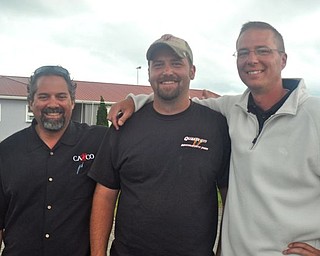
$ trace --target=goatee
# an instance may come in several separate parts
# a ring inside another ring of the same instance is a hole
[[[64,114],[64,111],[62,108],[47,108],[42,111],[41,119],[40,119],[42,124],[44,128],[50,131],[58,131],[62,129],[64,127],[65,123],[65,119],[64,115],[61,118],[57,119],[53,119],[47,118],[45,114],[54,113]]]

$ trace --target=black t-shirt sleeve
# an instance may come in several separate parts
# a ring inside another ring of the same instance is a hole
[[[113,152],[117,150],[116,146],[112,143],[115,139],[114,137],[116,136],[115,132],[118,132],[111,126],[106,133],[102,141],[92,166],[88,173],[88,176],[97,182],[111,189],[119,189],[120,187],[119,175],[117,170],[114,167],[112,163],[112,156]]]

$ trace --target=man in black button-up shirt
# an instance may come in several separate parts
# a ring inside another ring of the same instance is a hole
[[[67,70],[59,66],[45,66],[37,69],[31,77],[28,87],[28,97],[29,105],[34,114],[34,119],[31,126],[16,133],[0,143],[0,242],[3,238],[5,246],[3,253],[6,256],[37,255],[60,256],[85,256],[89,255],[89,219],[91,208],[92,196],[95,184],[86,174],[92,164],[106,128],[101,126],[91,126],[70,121],[75,102],[75,93],[76,85],[71,79]]]

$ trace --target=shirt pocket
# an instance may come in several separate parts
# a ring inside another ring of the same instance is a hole
[[[70,175],[69,185],[71,187],[67,188],[72,190],[70,194],[71,196],[71,200],[79,199],[83,198],[92,197],[96,183],[91,178],[87,176],[87,174],[91,166],[91,162],[87,161],[85,162],[78,162],[73,169]]]

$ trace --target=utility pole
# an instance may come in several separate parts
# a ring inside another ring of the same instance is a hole
[[[141,66],[137,66],[139,67],[136,67],[137,73],[137,86],[139,83],[139,71],[141,68]]]

